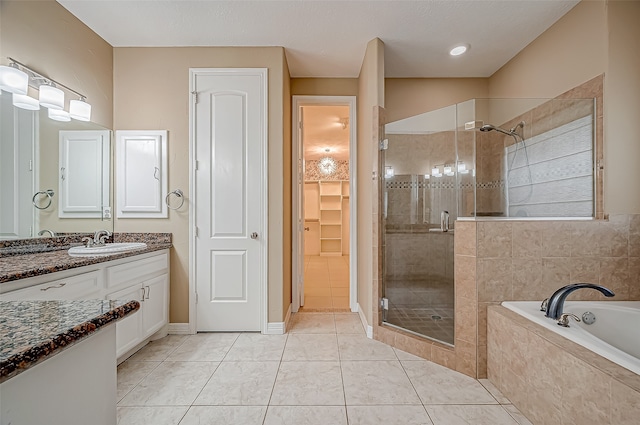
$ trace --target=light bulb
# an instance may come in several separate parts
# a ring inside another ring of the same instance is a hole
[[[91,113],[91,105],[83,100],[71,100],[69,107],[69,114],[71,118],[81,121],[90,121]]]
[[[71,121],[71,117],[70,117],[69,113],[63,110],[53,109],[49,109],[48,112],[48,117],[53,120],[63,122],[67,122]]]
[[[0,66],[0,89],[11,93],[25,95],[27,94],[28,89],[29,75],[13,66]]]
[[[35,99],[27,95],[23,95],[14,93],[12,96],[12,102],[14,106],[22,109],[29,110],[40,110],[40,105],[37,99]]]
[[[58,88],[48,85],[44,84],[39,86],[39,102],[41,106],[51,109],[61,110],[64,109],[64,92]]]

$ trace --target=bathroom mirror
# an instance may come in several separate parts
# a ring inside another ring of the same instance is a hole
[[[49,237],[53,231],[56,235],[63,234],[92,232],[103,229],[113,231],[113,221],[110,216],[112,200],[111,180],[112,132],[94,123],[77,121],[62,122],[49,119],[46,107],[38,111],[27,111],[13,106],[11,94],[2,91],[0,98],[0,240],[22,239],[34,237]]]

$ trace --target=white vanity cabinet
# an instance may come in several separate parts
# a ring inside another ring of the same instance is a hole
[[[136,300],[140,302],[140,310],[134,313],[116,323],[116,350],[118,359],[122,360],[134,350],[143,346],[148,340],[165,335],[168,324],[169,298],[169,250],[165,250],[146,253],[34,277],[17,280],[0,285],[0,300],[6,301],[29,300],[80,300],[85,299]]]
[[[0,294],[0,299],[4,301],[31,300],[77,300],[102,298],[102,285],[103,287],[102,272],[99,270],[96,270],[69,276],[64,278],[49,280],[43,283],[33,285],[26,288]]]
[[[134,299],[139,301],[141,305],[139,312],[118,322],[116,326],[116,354],[119,358],[136,347],[141,343],[163,328],[168,322],[169,280],[169,261],[167,252],[142,259],[112,266],[106,268],[106,299]]]

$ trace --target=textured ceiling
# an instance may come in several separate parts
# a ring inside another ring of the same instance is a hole
[[[349,125],[348,121],[349,113],[349,106],[303,106],[303,136],[304,156],[305,160],[316,160],[326,156],[330,156],[337,160],[348,160],[349,156]]]
[[[250,1],[178,0],[56,0],[114,47],[155,46],[284,46],[292,77],[358,77],[367,42],[378,36],[385,44],[385,77],[489,77],[574,6],[579,0],[420,0],[414,1],[392,0],[344,0],[324,1],[302,0],[277,1],[257,0]],[[458,43],[470,43],[471,49],[461,57],[449,57],[448,50]]]

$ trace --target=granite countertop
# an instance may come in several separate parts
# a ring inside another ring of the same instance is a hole
[[[165,249],[172,247],[171,234],[114,234],[112,242],[147,242],[147,248],[110,255],[95,257],[71,257],[67,251],[70,246],[80,245],[80,243],[70,243],[66,241],[60,245],[56,245],[62,238],[46,238],[37,245],[15,245],[2,248],[12,253],[4,256],[0,249],[0,284],[25,278],[33,277],[113,260]],[[22,246],[26,253],[14,254],[15,250]],[[40,249],[40,245],[48,247]],[[29,249],[34,246],[39,248]]]
[[[138,310],[140,306],[139,301],[87,300],[75,301],[0,301],[0,383],[13,377],[59,352],[106,326]]]

